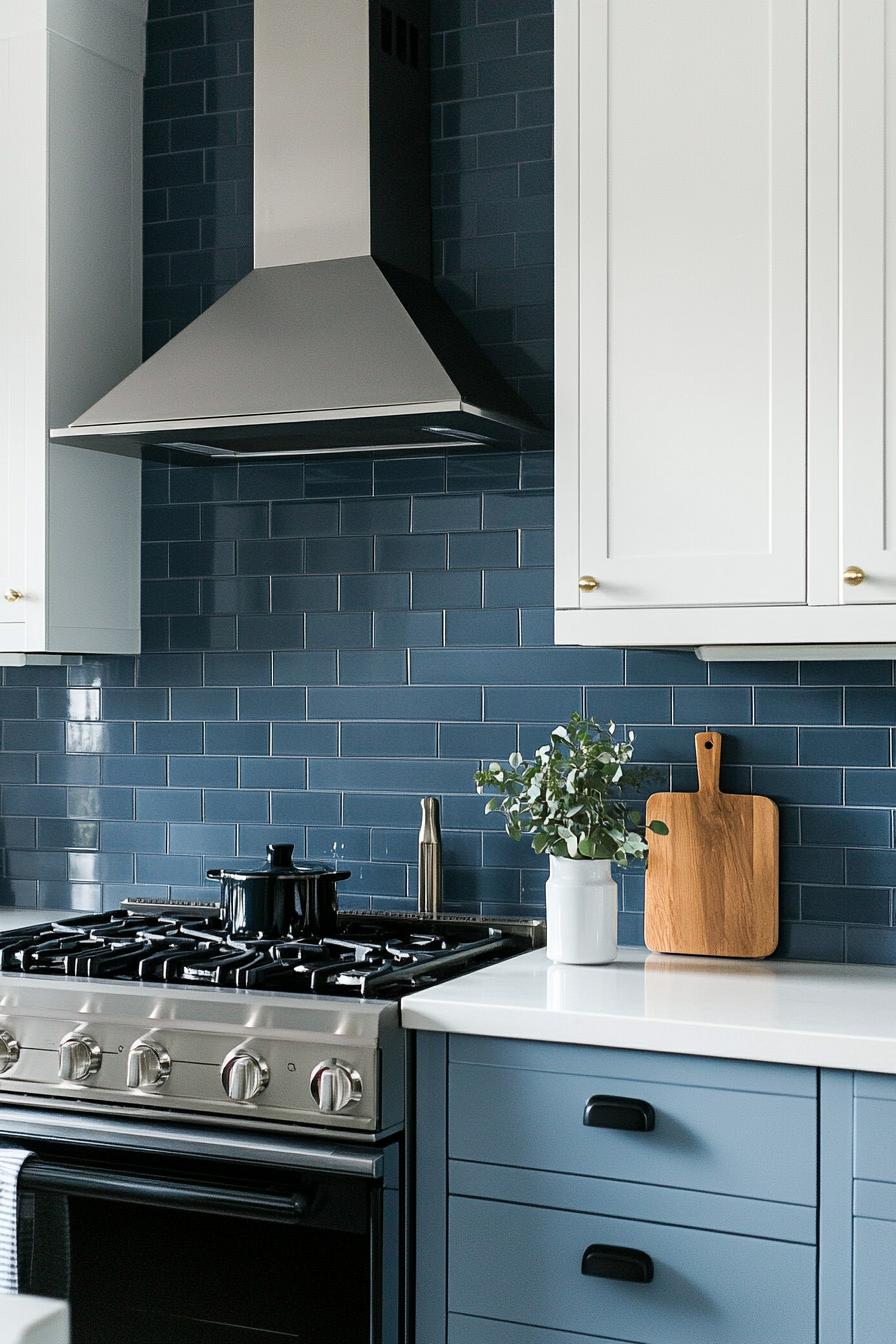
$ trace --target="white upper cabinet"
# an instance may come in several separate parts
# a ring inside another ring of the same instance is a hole
[[[841,307],[842,355],[841,359],[842,541],[840,556],[842,569],[857,567],[866,575],[861,584],[843,584],[843,601],[875,604],[896,602],[896,252],[887,257],[887,241],[896,238],[896,4],[892,0],[847,0],[841,6],[840,29],[841,232],[840,237],[842,284]]]
[[[557,0],[557,499],[556,632],[559,643],[733,646],[768,657],[774,646],[882,645],[894,641],[896,592],[896,403],[886,408],[896,366],[896,263],[885,254],[896,216],[896,0]]]
[[[0,179],[4,186],[0,228],[4,266],[0,270],[0,664],[69,653],[131,653],[139,650],[140,463],[134,460],[49,443],[49,425],[69,422],[140,361],[142,80],[145,7],[142,0],[94,0],[88,5],[65,0],[2,0],[0,7]]]

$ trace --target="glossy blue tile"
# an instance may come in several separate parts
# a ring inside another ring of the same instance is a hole
[[[167,541],[198,540],[200,536],[201,518],[199,506],[194,505],[160,505],[145,507],[142,512],[142,534],[145,541]]]
[[[546,687],[511,686],[486,687],[484,698],[484,719],[505,721],[552,720],[556,723],[566,722],[571,713],[583,711],[583,695],[581,687],[559,685]]]
[[[845,882],[845,851],[841,848],[782,845],[780,856],[780,874],[782,882],[796,882],[841,885]]]
[[[198,722],[178,721],[179,722],[137,723],[136,728],[136,739],[137,751],[140,755],[171,754],[196,755],[202,753],[203,731],[202,724]]]
[[[306,617],[306,647],[310,649],[362,649],[371,647],[374,615],[369,612],[313,612]]]
[[[153,821],[141,820],[136,822],[122,821],[103,821],[102,826],[102,852],[120,852],[131,853],[141,850],[155,852],[164,852],[167,832],[164,820]]]
[[[5,719],[34,719],[37,713],[37,690],[20,687],[0,686],[0,715]]]
[[[227,540],[268,537],[270,524],[268,503],[225,504],[203,504],[201,515],[201,534],[204,539]]]
[[[406,684],[408,679],[407,654],[402,650],[378,650],[367,652],[341,652],[338,656],[338,680],[341,685],[359,685],[363,686],[398,685]]]
[[[771,796],[777,803],[836,805],[842,801],[842,772],[832,768],[815,767],[798,770],[761,766],[753,768],[753,780],[754,792]]]
[[[266,723],[245,722],[229,723],[206,723],[205,730],[205,751],[207,755],[265,754],[270,750],[270,726]]]
[[[517,566],[519,542],[517,531],[452,531],[448,537],[448,566],[453,569],[475,569]]]
[[[617,650],[554,648],[543,651],[512,649],[473,651],[461,651],[456,649],[411,651],[411,678],[415,683],[544,686],[551,683],[566,685],[585,682],[600,682],[605,687],[620,683],[622,676],[622,654]]]
[[[846,959],[847,963],[889,966],[896,965],[896,931],[872,928],[846,927]]]
[[[416,609],[482,608],[482,576],[477,570],[456,570],[447,572],[431,571],[422,571],[412,575],[412,607]]]
[[[209,578],[201,580],[200,597],[200,610],[207,614],[267,614],[270,610],[270,578],[258,577]]]
[[[346,825],[353,826],[388,827],[416,827],[419,832],[420,818],[420,795],[410,793],[366,792],[347,794],[344,801],[343,820]]]
[[[893,685],[893,661],[842,660],[844,661],[822,661],[804,662],[799,664],[799,680],[802,685],[832,685],[836,686],[865,685]]]
[[[707,664],[701,661],[691,652],[680,650],[658,650],[628,649],[625,655],[625,680],[627,684],[636,685],[705,685],[707,681]]]
[[[104,784],[132,786],[144,785],[149,786],[164,786],[167,778],[167,760],[165,756],[159,755],[123,756],[107,755],[101,759],[102,772],[101,777]],[[94,758],[83,758],[90,761]]]
[[[551,527],[553,523],[553,495],[546,491],[530,491],[523,493],[498,493],[486,495],[483,499],[483,529],[490,529],[539,527]]]
[[[300,574],[304,567],[305,543],[301,538],[288,537],[259,540],[243,540],[238,543],[236,554],[236,570],[241,575],[269,576],[275,574]]]
[[[160,853],[140,854],[136,855],[136,879],[138,883],[170,885],[199,885],[204,875],[199,858],[195,856]]]
[[[896,849],[890,847],[878,849],[869,848],[861,849],[847,849],[846,854],[846,880],[849,885],[891,887],[896,886]]]
[[[103,754],[108,753],[121,754],[134,752],[134,724],[125,722],[115,723],[94,723],[70,722],[65,725],[65,750],[69,753]]]
[[[373,460],[373,483],[374,495],[405,495],[425,493],[442,493],[446,484],[446,462],[443,456],[436,454],[419,458],[391,457]]]
[[[553,601],[553,569],[545,567],[531,567],[518,570],[509,569],[484,571],[484,606],[488,608],[548,605]]]
[[[780,928],[780,937],[776,956],[802,960],[811,960],[840,962],[844,961],[844,929],[842,925],[828,925],[782,921]]]
[[[320,502],[280,503],[275,500],[271,507],[271,537],[308,538],[322,536],[335,536],[339,530],[339,504],[334,502]]]
[[[71,849],[98,849],[100,833],[99,822],[94,820],[50,818],[45,818],[38,821],[37,828],[37,845],[44,850]]]
[[[169,853],[176,855],[199,855],[210,854],[233,855],[236,851],[236,825],[216,824],[192,824],[172,823],[169,829]]]
[[[802,807],[800,815],[801,839],[804,844],[816,844],[854,846],[888,846],[892,841],[892,816],[890,811],[881,808],[848,807]]]
[[[805,920],[819,920],[827,922],[843,921],[860,924],[889,925],[890,921],[890,894],[888,890],[854,887],[845,888],[806,885],[801,888],[800,915]]]
[[[380,723],[356,723],[346,722],[341,726],[340,753],[343,757],[393,757],[420,758],[436,756],[437,726],[432,722]]]
[[[68,876],[71,881],[91,883],[126,883],[133,881],[134,869],[134,855],[127,853],[105,852],[68,852]]]
[[[235,689],[205,687],[203,688],[175,688],[171,693],[171,718],[175,720],[233,720],[236,716],[237,693]]]
[[[146,720],[163,720],[169,717],[169,692],[161,688],[113,688],[102,692],[102,716],[104,720],[123,721]],[[89,717],[101,717],[97,714]]]
[[[305,569],[308,574],[363,573],[371,571],[373,567],[373,539],[369,536],[309,537],[305,543]]]
[[[75,818],[131,820],[134,816],[134,791],[126,787],[102,786],[72,786],[67,789],[67,816]]]
[[[278,756],[242,757],[239,766],[239,784],[242,789],[281,790],[292,789],[305,789],[307,782],[307,774],[304,760],[295,756],[279,755]]]
[[[272,724],[272,754],[278,756],[336,756],[339,750],[339,727],[336,723],[286,722]]]
[[[271,721],[275,720],[304,719],[306,715],[306,696],[315,693],[316,689],[307,692],[304,686],[297,687],[255,688],[240,689],[239,695],[238,713],[240,719],[258,719]]]
[[[272,580],[271,610],[276,613],[299,613],[307,611],[335,611],[339,605],[339,580],[334,574],[295,577],[275,576]]]
[[[177,653],[175,654],[145,654],[138,660],[137,677],[139,686],[153,686],[165,688],[179,686],[196,686],[202,683],[202,656],[197,653],[188,654]]]
[[[414,532],[431,533],[478,531],[482,521],[482,497],[478,494],[453,494],[438,496],[417,496],[412,501],[411,525]]]
[[[311,459],[306,462],[305,481],[305,492],[308,499],[330,497],[340,499],[349,496],[369,496],[372,491],[372,463],[369,457],[352,455],[344,458],[327,456]]]
[[[82,688],[49,688],[38,691],[38,714],[40,718],[69,720],[74,721],[98,721],[102,716],[100,710],[101,703],[99,690]]]
[[[239,465],[238,495],[241,500],[277,501],[301,499],[304,493],[304,461],[292,461],[273,463],[262,461],[242,461]]]
[[[37,758],[38,782],[45,784],[94,784],[100,782],[101,766],[101,756],[54,754],[40,753]],[[124,759],[134,760],[133,756]]]
[[[883,686],[855,687],[847,686],[844,693],[845,705],[845,724],[892,725],[896,720],[896,688]]]
[[[168,776],[168,783],[175,789],[214,788],[235,788],[238,783],[237,757],[210,754],[203,756],[175,756],[170,759]],[[171,817],[176,820],[187,820],[191,818],[179,817]],[[140,799],[138,793],[138,813],[140,805]]]
[[[480,717],[481,693],[476,687],[379,687],[373,697],[362,688],[350,687],[324,688],[311,687],[308,692],[308,719],[396,720],[417,720],[421,719],[469,721]]]
[[[750,724],[753,720],[753,703],[751,688],[708,686],[704,687],[690,686],[676,687],[673,693],[673,716],[675,723],[700,724]]]
[[[316,824],[334,826],[340,823],[341,797],[337,792],[328,792],[291,790],[290,792],[272,792],[271,797],[271,822],[277,823],[307,825]],[[344,818],[349,823],[349,817]]]
[[[337,655],[334,651],[277,652],[274,656],[274,685],[302,686],[335,684],[337,679]]]
[[[843,722],[843,691],[839,688],[833,687],[788,689],[784,688],[758,687],[755,692],[755,718],[757,723],[828,724],[838,724]]]
[[[799,758],[801,764],[851,765],[878,766],[890,764],[890,734],[887,728],[836,728],[801,728],[799,732]]]
[[[218,653],[205,655],[204,664],[204,679],[207,686],[227,686],[240,688],[250,686],[266,687],[272,685],[273,667],[271,653],[258,652]]]
[[[65,879],[67,872],[66,853],[7,850],[5,856],[6,876],[14,880],[25,880],[42,878],[49,879]]]
[[[443,617],[441,612],[416,611],[412,612],[373,612],[373,644],[379,648],[402,648],[406,647],[427,648],[440,646],[443,641]]]
[[[365,575],[349,574],[342,575],[339,581],[339,606],[342,611],[366,611],[396,609],[407,610],[410,604],[410,575],[389,573]]]
[[[45,817],[65,817],[67,813],[66,789],[50,786],[6,784],[0,790],[0,809],[4,816]]]
[[[587,713],[605,725],[611,721],[619,724],[671,723],[672,696],[671,689],[664,687],[597,687],[588,690],[586,694]]]
[[[228,790],[208,789],[204,795],[204,811],[205,819],[210,822],[263,822],[269,819],[269,796],[267,792],[255,791],[242,787],[240,789]]]
[[[261,615],[242,615],[238,618],[237,629],[237,646],[242,651],[254,651],[288,649],[298,649],[305,646],[305,622],[303,614],[299,613],[288,617],[281,614]]]
[[[236,617],[232,615],[220,616],[205,616],[193,615],[188,617],[184,616],[173,616],[169,618],[170,646],[171,650],[228,650],[236,648]],[[144,643],[146,636],[146,622],[145,617],[143,621]]]
[[[845,772],[845,801],[850,804],[869,807],[896,807],[896,769],[868,769],[848,768]]]
[[[35,755],[30,753],[20,753],[2,752],[0,756],[0,783],[17,784],[28,784],[37,782],[37,760]]]
[[[66,744],[66,732],[62,723],[53,723],[49,720],[27,719],[6,719],[3,725],[3,751],[63,751]]]
[[[445,569],[447,561],[447,538],[444,534],[432,533],[423,533],[404,536],[376,536],[375,541],[375,567],[377,571],[403,571],[425,569]]]

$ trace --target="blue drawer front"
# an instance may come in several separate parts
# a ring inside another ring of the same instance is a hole
[[[809,1206],[816,1203],[816,1097],[706,1086],[714,1071],[702,1065],[703,1085],[654,1081],[650,1076],[621,1078],[608,1075],[554,1072],[469,1062],[451,1062],[449,1092],[449,1156],[457,1159],[634,1181]],[[648,1102],[655,1110],[655,1127],[650,1133],[588,1127],[582,1122],[587,1101],[595,1094],[628,1097]]]
[[[853,1303],[855,1344],[892,1344],[896,1337],[896,1224],[868,1218],[855,1218],[854,1223],[854,1286]]]
[[[529,1326],[644,1344],[815,1344],[815,1253],[811,1247],[725,1234],[452,1196],[449,1206],[449,1311],[465,1315],[509,1319]],[[594,1244],[632,1247],[652,1257],[655,1275],[651,1283],[628,1283],[581,1274],[583,1252]]]
[[[880,1075],[856,1074],[855,1079],[855,1100],[854,1104],[855,1144],[854,1175],[861,1179],[896,1183],[896,1079]]]
[[[578,1334],[572,1335],[567,1333],[510,1323],[501,1322],[452,1314],[449,1318],[448,1344],[586,1344],[589,1337]],[[614,1340],[601,1336],[598,1344],[627,1344],[626,1341]]]

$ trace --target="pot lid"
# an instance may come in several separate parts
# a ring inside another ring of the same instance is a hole
[[[219,880],[223,878],[239,880],[262,879],[284,881],[293,881],[299,878],[316,878],[328,876],[335,880],[346,879],[351,873],[347,870],[339,870],[333,865],[318,861],[306,861],[295,863],[293,859],[294,844],[275,843],[267,846],[267,860],[257,868],[241,870],[234,868],[209,869],[207,873],[208,878]]]

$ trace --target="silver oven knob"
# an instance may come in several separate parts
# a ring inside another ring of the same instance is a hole
[[[363,1093],[362,1079],[358,1072],[349,1065],[336,1059],[331,1059],[319,1063],[311,1073],[310,1082],[311,1094],[320,1111],[327,1113],[339,1112],[360,1101]]]
[[[16,1038],[6,1031],[0,1031],[0,1074],[7,1072],[19,1060],[20,1048]]]
[[[270,1080],[270,1071],[266,1062],[261,1058],[243,1049],[239,1048],[231,1052],[224,1061],[221,1074],[223,1087],[230,1100],[237,1102],[247,1102],[252,1100],[266,1088]]]
[[[126,1080],[128,1088],[134,1090],[162,1088],[170,1075],[172,1065],[170,1055],[159,1042],[137,1041],[132,1046],[128,1055]]]
[[[60,1041],[58,1075],[62,1080],[74,1082],[83,1081],[99,1071],[102,1060],[102,1054],[100,1046],[92,1037],[77,1033],[72,1033]]]

